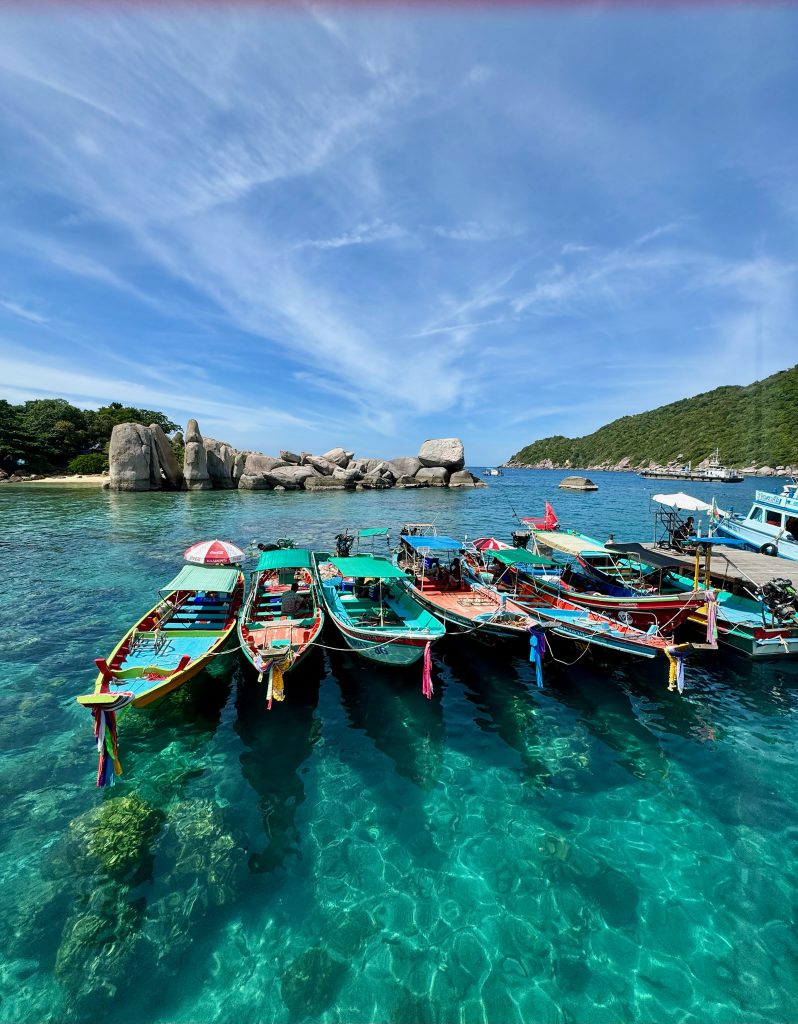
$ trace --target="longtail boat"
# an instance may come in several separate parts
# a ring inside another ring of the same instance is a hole
[[[653,591],[666,594],[704,593],[708,601],[691,612],[689,622],[711,641],[755,659],[794,655],[798,653],[798,618],[788,610],[786,616],[769,606],[765,595],[738,594],[712,584],[711,561],[706,561],[702,570],[699,564],[700,550],[696,551],[696,567],[692,577],[686,574],[682,565],[665,553],[653,552],[637,543],[608,543],[599,550],[584,549],[577,559],[596,584],[607,592],[617,594],[640,594]],[[706,538],[697,548],[709,550],[716,541],[712,538]]]
[[[324,623],[324,615],[312,569],[311,551],[299,548],[281,548],[261,553],[256,569],[251,574],[249,592],[238,623],[238,634],[243,655],[262,677],[268,672],[267,702],[270,709],[273,701],[284,700],[283,675],[297,667],[318,638]]]
[[[484,584],[499,594],[509,595],[512,601],[555,635],[636,656],[650,658],[673,647],[673,639],[660,634],[654,624],[647,630],[640,629],[602,613],[580,605],[556,593],[544,597],[533,587],[516,586],[522,578],[530,578],[533,570],[548,570],[555,565],[550,559],[521,548],[485,551],[492,559],[491,583]],[[477,570],[479,563],[467,552],[470,567]],[[484,580],[487,574],[481,573]]]
[[[113,784],[114,774],[121,774],[117,754],[115,712],[128,705],[144,707],[174,691],[199,673],[222,649],[234,631],[244,592],[244,575],[238,567],[185,565],[177,576],[160,590],[161,598],[123,637],[107,659],[95,659],[98,670],[93,693],[76,697],[79,704],[92,710],[100,755],[97,785]]]
[[[401,535],[397,560],[413,577],[413,594],[418,603],[440,619],[448,629],[461,632],[471,632],[498,638],[525,637],[537,623],[525,610],[468,573],[461,554],[464,550],[461,542],[445,536]]]
[[[316,552],[313,557],[314,569],[326,609],[350,649],[370,660],[389,665],[410,665],[423,656],[427,663],[430,646],[446,633],[443,625],[415,600],[407,575],[387,558],[371,554],[337,558]]]
[[[557,605],[563,600],[643,630],[649,630],[653,625],[660,634],[669,636],[697,610],[704,607],[707,601],[707,592],[668,593],[610,594],[600,592],[591,578],[575,569],[570,563],[561,563],[529,553],[522,549],[490,549],[482,548],[481,557],[486,564],[491,558],[503,567],[498,578],[510,586],[521,603]]]

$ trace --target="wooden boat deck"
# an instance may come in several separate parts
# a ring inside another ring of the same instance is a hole
[[[712,551],[710,566],[712,580],[715,584],[738,593],[758,587],[775,578],[789,579],[793,586],[798,588],[798,562],[739,549],[725,550],[717,545]],[[650,544],[642,544],[645,549],[660,555],[665,554],[683,566],[685,575],[693,576],[695,561],[695,554],[682,554]],[[701,564],[703,571],[704,559],[702,555]]]

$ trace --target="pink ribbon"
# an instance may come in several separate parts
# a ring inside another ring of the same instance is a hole
[[[425,647],[423,661],[422,692],[430,700],[433,693],[433,687],[431,677],[431,642],[428,641]]]

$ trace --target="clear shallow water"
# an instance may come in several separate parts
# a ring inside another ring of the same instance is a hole
[[[758,665],[722,656],[691,659],[685,696],[667,692],[664,665],[581,660],[569,669],[546,664],[546,688],[536,690],[525,651],[448,638],[435,648],[433,701],[422,698],[420,670],[382,670],[340,652],[318,652],[288,684],[289,699],[268,715],[262,691],[233,654],[155,709],[125,714],[119,726],[123,777],[112,790],[96,791],[90,718],[73,700],[92,685],[92,658],[105,654],[171,575],[190,541],[218,535],[242,542],[285,535],[324,546],[341,527],[435,519],[441,533],[509,533],[511,504],[521,514],[539,514],[547,496],[566,525],[620,539],[650,536],[648,494],[676,487],[620,474],[595,474],[598,494],[556,492],[561,473],[518,470],[473,493],[423,491],[309,494],[114,495],[75,489],[0,488],[0,555],[3,563],[0,716],[0,786],[4,795],[0,850],[0,914],[6,946],[0,966],[0,1018],[4,1021],[294,1021],[503,1024],[519,1021],[788,1021],[798,1017],[798,751],[798,666]],[[756,482],[718,490],[720,502],[745,507]],[[689,492],[709,498],[712,489],[689,484]]]

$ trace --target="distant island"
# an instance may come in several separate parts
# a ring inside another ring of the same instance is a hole
[[[583,437],[569,438],[559,435],[538,440],[515,453],[504,465],[519,468],[571,468],[635,470],[690,461],[695,465],[706,459],[715,447],[719,448],[721,462],[750,474],[789,470],[798,467],[798,365],[746,386],[725,386],[639,414],[622,417]]]

